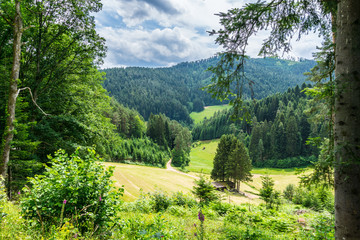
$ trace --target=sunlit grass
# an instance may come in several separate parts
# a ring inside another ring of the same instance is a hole
[[[207,106],[203,111],[199,112],[192,112],[190,115],[190,116],[194,121],[195,124],[200,123],[205,117],[208,118],[212,117],[215,113],[215,112],[224,110],[225,109],[229,109],[232,107],[229,105],[218,105],[214,106]]]
[[[153,167],[141,166],[106,162],[108,163],[103,163],[107,166],[115,166],[113,179],[117,181],[116,182],[117,187],[124,185],[125,190],[124,199],[126,201],[132,201],[136,199],[140,196],[140,188],[145,192],[153,192],[157,188],[167,192],[174,192],[181,191],[187,194],[191,190],[194,184],[194,178],[171,171],[164,169],[157,168]]]
[[[192,172],[194,172],[210,174],[213,167],[213,158],[214,158],[217,146],[220,140],[219,139],[215,139],[215,140],[204,141],[200,141],[198,145],[195,147],[191,149],[190,156],[190,164],[188,168],[187,169]]]
[[[271,168],[255,168],[250,172],[254,175],[253,177],[253,181],[248,184],[256,189],[254,189],[242,183],[242,187],[241,191],[246,191],[258,193],[258,190],[262,187],[261,176],[268,175],[274,180],[276,189],[281,191],[285,189],[288,184],[294,184],[296,185],[299,181],[296,168],[283,169]],[[213,161],[216,151],[217,146],[220,140],[216,138],[215,140],[199,141],[197,146],[191,149],[190,158],[190,166],[186,168],[192,172],[210,174],[213,167]],[[312,170],[306,170],[307,173]]]

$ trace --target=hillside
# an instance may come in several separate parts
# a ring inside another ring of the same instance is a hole
[[[225,104],[211,98],[209,94],[200,89],[209,84],[211,75],[206,69],[216,64],[218,58],[214,58],[192,62],[186,62],[167,68],[146,68],[140,67],[114,68],[102,70],[106,73],[106,79],[103,85],[105,89],[121,103],[130,108],[134,108],[147,120],[151,113],[155,114],[159,113],[163,113],[170,118],[187,123],[191,123],[191,119],[188,114],[193,111],[201,111],[204,105],[212,105]],[[302,73],[309,71],[314,65],[315,61],[305,60],[300,62],[270,58],[248,59],[245,67],[246,75],[249,81],[254,81],[253,89],[255,99],[260,99],[272,94],[286,91],[288,88],[303,84],[305,78]],[[250,89],[245,89],[245,97],[250,96]]]

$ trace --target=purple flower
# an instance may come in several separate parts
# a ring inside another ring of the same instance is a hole
[[[202,222],[204,222],[205,218],[204,214],[203,214],[200,210],[198,214],[198,219]]]
[[[17,194],[20,195],[21,193],[19,190]]]
[[[101,195],[99,198],[100,203],[102,200]]]
[[[197,235],[197,233],[194,233],[195,238]]]
[[[194,227],[197,227],[196,223],[194,223]]]
[[[66,204],[67,202],[66,198],[65,200],[64,198],[63,204]]]

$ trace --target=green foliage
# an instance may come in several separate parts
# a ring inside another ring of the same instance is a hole
[[[140,197],[136,201],[132,203],[128,203],[124,205],[123,209],[126,209],[130,211],[135,211],[143,213],[158,212],[163,212],[167,210],[175,213],[176,214],[178,210],[182,212],[182,208],[178,208],[176,207],[190,208],[196,206],[197,204],[196,200],[191,196],[185,194],[181,192],[176,192],[169,196],[169,194],[159,189],[153,192],[145,193],[141,192]],[[167,209],[171,208],[171,210]]]
[[[292,201],[293,203],[302,205],[305,207],[313,209],[319,211],[324,209],[330,212],[334,212],[334,197],[333,192],[332,190],[328,188],[324,188],[323,186],[311,186],[308,188],[300,187],[296,188],[293,197]]]
[[[161,213],[153,216],[144,216],[137,214],[137,215],[127,219],[119,222],[118,227],[113,231],[114,239],[139,239],[143,240],[148,239],[186,239],[186,235],[184,231],[179,230],[173,225],[168,222]]]
[[[205,70],[211,66],[215,65],[219,58],[212,58],[193,62],[185,62],[169,68],[143,68],[139,67],[117,68],[105,69],[107,79],[104,83],[104,87],[112,94],[112,96],[127,107],[136,109],[147,121],[152,113],[157,114],[163,113],[171,119],[190,124],[192,120],[188,117],[190,112],[200,110],[202,105],[217,105],[227,103],[226,100],[221,102],[212,98],[210,94],[200,90],[210,83],[211,73]],[[285,92],[288,87],[293,87],[297,84],[305,79],[302,73],[310,70],[314,65],[314,61],[305,61],[297,62],[278,59],[266,58],[264,59],[249,59],[246,64],[248,79],[256,83],[253,86],[255,97],[259,99],[278,92]],[[247,98],[251,96],[251,89],[245,85],[243,97]]]
[[[303,185],[310,186],[314,184],[319,184],[326,188],[334,186],[334,178],[333,174],[334,170],[334,152],[332,151],[332,147],[329,141],[329,139],[325,138],[320,147],[320,154],[317,162],[314,161],[311,167],[315,170],[309,174],[300,176],[301,182]]]
[[[192,137],[190,131],[174,120],[171,122],[169,118],[162,114],[158,115],[152,115],[151,113],[147,126],[147,135],[155,142],[166,149],[171,149],[172,157],[172,165],[179,167],[183,167],[188,165],[190,160],[189,157],[191,146]]]
[[[219,180],[224,181],[229,178],[228,170],[229,156],[229,152],[230,154],[233,150],[234,143],[238,141],[234,135],[223,135],[220,139],[220,141],[216,150],[216,155],[215,153],[213,168],[211,172],[211,178],[215,180]]]
[[[149,139],[150,138],[145,137],[143,138],[135,138],[123,140],[117,144],[114,144],[112,151],[112,155],[111,157],[113,161],[117,161],[129,163],[134,164],[141,164],[153,166],[164,167],[166,166],[166,163],[170,157],[168,151],[164,147],[160,146]]]
[[[220,139],[216,152],[214,159],[214,166],[211,173],[211,177],[215,180],[228,181],[233,181],[237,190],[239,191],[241,181],[250,181],[252,176],[250,172],[252,167],[251,162],[247,150],[243,144],[233,135],[223,135]]]
[[[111,230],[111,234],[99,236],[90,233],[78,234],[77,229],[69,219],[64,219],[65,223],[61,227],[56,226],[41,233],[34,223],[21,217],[19,208],[11,202],[6,201],[0,203],[7,214],[4,218],[4,222],[0,222],[0,239],[11,239],[15,236],[21,239],[70,239],[77,235],[79,239],[183,239],[193,239],[202,235],[206,239],[259,239],[278,240],[297,239],[301,240],[310,239],[334,239],[334,216],[326,211],[316,212],[306,208],[301,217],[306,219],[307,227],[302,227],[297,222],[299,205],[285,204],[280,206],[278,210],[268,209],[261,206],[245,204],[237,205],[219,202],[215,202],[203,207],[201,212],[204,216],[199,218],[199,210],[197,205],[180,204],[181,206],[175,205],[174,196],[185,196],[178,193],[166,197],[172,201],[167,210],[160,213],[155,213],[154,208],[150,206],[148,211],[138,208],[152,202],[152,197],[148,194],[135,202],[124,203],[121,207],[118,220]]]
[[[273,95],[258,101],[245,101],[244,104],[253,118],[251,124],[243,120],[232,121],[233,110],[218,112],[212,117],[204,120],[201,124],[195,125],[192,131],[193,139],[199,140],[219,138],[224,134],[234,134],[242,141],[249,150],[249,155],[254,166],[261,167],[276,167],[283,168],[307,166],[317,161],[316,158],[319,152],[315,146],[307,144],[307,140],[310,138],[326,136],[326,122],[322,121],[313,121],[307,118],[311,111],[314,115],[318,110],[311,110],[312,106],[309,101],[310,97],[306,96],[302,91],[309,85],[304,84],[300,87],[289,89],[286,93]],[[321,103],[316,104],[321,106]]]
[[[292,201],[295,194],[295,185],[293,184],[288,184],[283,192],[283,194],[284,198],[289,200]]]
[[[199,201],[200,206],[208,205],[209,203],[220,200],[219,199],[219,198],[215,192],[215,188],[213,187],[212,183],[206,180],[202,174],[200,177],[200,179],[194,181],[196,185],[193,188],[192,192]]]
[[[169,207],[171,203],[171,199],[169,198],[167,193],[159,190],[157,190],[149,195],[155,212],[165,211]]]
[[[83,157],[80,157],[80,153],[78,149],[70,156],[66,155],[64,150],[60,150],[55,153],[55,158],[49,157],[52,163],[51,167],[47,167],[43,175],[38,175],[30,179],[30,184],[31,188],[24,188],[25,192],[21,199],[21,204],[23,213],[26,218],[35,220],[45,227],[61,224],[63,219],[72,219],[72,224],[82,232],[98,229],[99,232],[103,232],[110,227],[114,217],[116,217],[120,206],[120,201],[119,197],[123,195],[123,188],[115,189],[111,179],[113,169],[105,170],[97,161],[102,160],[96,155],[94,150],[88,150]]]
[[[266,203],[267,208],[271,208],[278,207],[280,203],[280,192],[276,191],[274,188],[274,181],[268,176],[261,176],[262,182],[262,187],[260,190],[260,198],[264,200]]]

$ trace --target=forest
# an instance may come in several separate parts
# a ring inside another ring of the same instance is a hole
[[[26,3],[20,3],[23,9],[31,9],[20,16],[25,27],[32,25],[23,34],[21,42],[22,48],[28,51],[21,51],[21,66],[18,79],[11,79],[14,72],[13,65],[15,53],[13,49],[13,25],[8,22],[18,14],[13,2],[1,2],[1,9],[12,9],[0,18],[0,33],[1,39],[0,58],[1,64],[0,135],[3,136],[1,153],[4,158],[8,136],[12,137],[8,164],[4,159],[1,164],[2,175],[6,177],[6,188],[10,197],[24,187],[28,177],[32,177],[44,171],[44,164],[49,162],[48,156],[61,148],[69,154],[79,148],[83,149],[92,148],[106,160],[117,161],[133,161],[151,165],[164,167],[171,154],[176,154],[176,159],[181,159],[179,165],[186,161],[189,150],[186,143],[191,141],[189,130],[176,122],[162,116],[160,120],[146,125],[142,116],[136,111],[125,107],[109,95],[103,86],[105,75],[97,69],[105,55],[106,49],[103,39],[95,31],[94,18],[87,13],[99,11],[102,3],[92,4],[90,0],[81,6],[64,0],[55,2],[49,5]],[[158,124],[166,124],[167,142],[160,142],[148,128],[158,128]],[[67,21],[58,22],[65,13]],[[16,100],[16,105],[9,102],[14,96]]]
[[[106,79],[103,84],[104,88],[110,92],[110,96],[112,96],[127,107],[136,109],[147,121],[151,113],[156,114],[162,113],[170,118],[189,125],[192,121],[188,114],[193,111],[198,112],[202,110],[204,106],[222,104],[229,102],[227,101],[221,102],[211,97],[211,95],[202,89],[209,84],[212,74],[207,69],[218,61],[218,57],[192,62],[184,62],[168,68],[142,68],[138,67],[114,68],[101,70],[106,73]],[[315,65],[314,61],[304,59],[300,61],[283,60],[278,58],[263,58],[251,59],[246,60],[246,74],[249,81],[253,83],[252,86],[247,85],[244,89],[244,98],[253,98],[260,99],[272,94],[279,92],[284,92],[289,88],[303,83],[306,77],[302,73],[309,71]]]
[[[359,129],[359,45],[360,3],[354,0],[304,1],[279,0],[252,3],[217,14],[223,28],[209,32],[225,50],[212,58],[161,68],[144,68],[136,67],[100,69],[107,54],[106,40],[97,33],[94,14],[102,10],[101,0],[72,1],[68,0],[9,0],[0,2],[0,134],[1,138],[0,189],[0,239],[262,239],[356,239],[359,234]],[[187,193],[177,191],[167,192],[150,185],[151,192],[144,192],[141,187],[148,185],[151,179],[143,181],[142,186],[134,179],[126,186],[121,182],[114,180],[124,176],[120,166],[131,166],[133,176],[139,168],[148,172],[156,172],[162,183],[169,184],[181,176],[191,183]],[[278,58],[278,51],[290,52],[292,38],[316,30],[326,39],[313,60],[292,61]],[[213,167],[210,174],[188,172],[187,168],[191,163],[191,152],[206,140],[218,140],[213,160],[205,163]],[[270,34],[260,49],[261,58],[251,59],[245,54],[249,38],[260,30],[269,28]],[[189,113],[203,111],[205,106],[229,103],[232,107],[194,125]],[[280,189],[273,173],[280,169],[296,174],[294,168],[299,168],[297,182]],[[131,186],[139,191],[139,197],[130,203],[123,200]],[[161,175],[171,175],[173,179],[167,179]],[[241,203],[230,200],[241,199]]]
[[[316,102],[312,97],[305,94],[306,89],[312,88],[304,83],[301,87],[297,86],[283,93],[279,93],[256,101],[248,101],[244,103],[244,107],[250,116],[252,116],[251,122],[247,119],[232,121],[233,110],[225,110],[218,112],[212,117],[194,126],[192,130],[193,140],[208,140],[218,138],[225,134],[235,134],[245,145],[248,149],[253,165],[259,167],[277,167],[281,168],[292,167],[299,167],[309,165],[317,159],[319,152],[318,146],[310,144],[310,139],[323,139],[328,137],[329,121],[324,121],[320,119],[323,106],[323,102]]]

